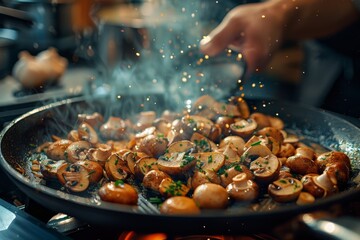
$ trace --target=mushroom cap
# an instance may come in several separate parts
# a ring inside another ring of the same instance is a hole
[[[89,176],[88,172],[85,168],[80,165],[73,164],[69,164],[65,163],[67,164],[63,164],[58,168],[57,173],[57,177],[60,183],[61,183],[67,188],[74,192],[80,192],[85,191],[88,187],[90,182],[88,176]]]
[[[136,190],[130,185],[126,183],[125,183],[110,182],[105,184],[100,188],[98,192],[101,199],[101,200],[111,202],[128,205],[137,205],[138,199],[138,194]]]
[[[259,188],[255,181],[250,180],[246,174],[247,173],[240,173],[233,178],[233,182],[228,185],[227,185],[226,189],[230,197],[231,198],[238,201],[251,201],[257,198],[259,194]]]
[[[332,152],[327,152],[322,154],[317,157],[316,162],[319,167],[321,171],[324,171],[326,167],[327,164],[329,164],[337,162],[344,162],[351,172],[351,163],[349,158],[345,153],[336,151],[330,151]]]
[[[248,137],[255,131],[257,127],[257,122],[250,118],[248,119],[243,119],[236,121],[232,124],[230,125],[230,129],[232,133],[243,138],[247,138]]]
[[[318,173],[318,167],[316,163],[312,160],[308,158],[301,155],[293,155],[295,156],[290,156],[286,161],[285,165],[291,169],[291,172],[296,173],[303,175],[309,174],[312,173]]]
[[[204,183],[196,188],[193,194],[193,198],[196,203],[200,208],[213,209],[219,209],[226,208],[228,204],[228,194],[225,188],[217,184],[211,183]]]
[[[277,178],[279,174],[281,166],[281,164],[277,157],[272,154],[264,157],[259,157],[255,160],[250,163],[250,167],[249,168],[253,173],[255,177],[255,180],[261,182],[268,182],[273,180]]]
[[[201,213],[199,208],[196,204],[194,200],[188,197],[182,196],[176,196],[169,198],[164,201],[160,208],[160,212],[164,214],[197,214]]]
[[[303,187],[302,183],[298,180],[294,178],[288,177],[290,178],[285,178],[279,179],[275,181],[271,184],[269,184],[268,188],[268,192],[269,194],[275,201],[280,202],[288,202],[296,200],[300,194],[301,190],[302,191]]]

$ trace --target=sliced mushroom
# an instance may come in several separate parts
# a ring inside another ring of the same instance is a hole
[[[214,123],[210,120],[204,117],[196,115],[191,115],[183,117],[181,121],[189,128],[192,129],[193,132],[198,132],[206,137],[209,137],[213,127],[214,127]]]
[[[220,184],[221,182],[220,177],[215,172],[211,171],[194,171],[194,173],[188,180],[190,188],[194,190],[195,189],[200,185],[206,183],[211,183]]]
[[[90,182],[88,176],[88,171],[83,167],[79,165],[73,164],[62,164],[58,169],[57,173],[57,177],[60,183],[64,185],[67,188],[74,192],[80,192],[85,191],[88,187]]]
[[[332,152],[327,152],[322,154],[317,157],[316,162],[319,167],[320,171],[324,171],[328,163],[329,164],[339,162],[344,162],[351,172],[351,163],[349,158],[345,153],[336,151],[330,151]]]
[[[199,214],[200,210],[193,199],[183,196],[177,196],[166,199],[160,208],[160,212],[164,214]]]
[[[301,180],[302,183],[304,188],[304,191],[308,192],[316,198],[320,198],[328,196],[338,192],[338,188],[336,180],[330,176],[325,172],[324,171],[321,175],[313,174],[308,174],[304,176]]]
[[[230,197],[231,198],[238,201],[251,201],[257,198],[259,194],[259,188],[257,184],[253,181],[249,179],[246,173],[241,173],[233,177],[232,181],[233,182],[228,185],[227,185],[226,189]]]
[[[260,142],[257,143],[259,144],[253,144],[242,154],[241,159],[241,163],[245,164],[247,166],[254,160],[258,158],[259,157],[265,157],[271,155],[272,155],[272,153],[269,148],[268,148],[265,146],[260,144]]]
[[[246,120],[244,119],[239,120],[234,123],[230,125],[230,129],[232,133],[243,138],[247,138],[254,132],[257,127],[257,123],[253,120],[249,118],[249,119]]]
[[[184,196],[189,192],[189,188],[184,184],[180,181],[175,181],[170,178],[165,178],[160,182],[159,187],[159,193],[166,197],[180,196]]]
[[[158,166],[157,159],[152,157],[143,157],[139,159],[138,159],[135,164],[134,167],[135,176],[140,179],[143,179],[144,175],[151,170],[156,169],[158,169]]]
[[[171,122],[170,122],[164,118],[159,118],[155,120],[153,124],[156,127],[156,131],[160,133],[164,136],[167,136],[169,132],[170,131],[172,126]]]
[[[168,178],[170,178],[170,176],[164,172],[157,170],[153,169],[155,170],[150,170],[150,171],[146,173],[142,181],[143,186],[147,188],[151,189],[157,192],[160,192],[160,185],[163,179]]]
[[[168,139],[163,137],[159,137],[154,135],[149,135],[140,140],[140,142],[138,148],[139,151],[143,152],[152,157],[158,158],[159,156],[164,154],[166,149],[167,149],[168,143]]]
[[[91,114],[79,114],[78,117],[78,121],[81,123],[85,122],[86,123],[93,127],[94,129],[98,129],[103,122],[104,122],[104,118],[103,117],[100,113],[96,112],[95,112]]]
[[[156,118],[156,113],[153,111],[142,111],[138,116],[138,118],[136,124],[136,130],[142,130],[151,126],[153,126],[152,125]]]
[[[81,140],[77,130],[72,130],[68,133],[67,138],[68,140],[69,138],[69,140],[74,142],[79,141]]]
[[[312,173],[318,173],[318,167],[316,163],[310,159],[301,155],[296,155],[289,157],[286,161],[285,165],[291,169],[291,172],[299,174],[304,175]]]
[[[187,154],[184,152],[172,152],[174,153],[164,155],[164,156],[159,158],[157,162],[157,166],[159,170],[166,172],[168,174],[173,175],[177,175],[182,174],[186,172],[195,166],[196,162],[196,158],[194,156]]]
[[[108,159],[105,165],[105,169],[106,173],[109,178],[110,179],[115,181],[116,180],[123,180],[130,176],[132,174],[131,173],[127,165],[127,162],[122,159],[119,155],[115,153],[116,154],[112,154]]]
[[[228,144],[223,151],[220,150],[225,157],[225,162],[224,164],[228,166],[233,164],[241,162],[240,161],[240,157],[236,149],[233,145],[234,144]]]
[[[279,129],[272,127],[265,127],[261,129],[257,132],[257,136],[258,135],[266,137],[271,137],[277,141],[280,145],[283,143],[284,137],[282,133]]]
[[[217,118],[215,123],[220,127],[222,132],[223,136],[227,136],[230,135],[231,131],[230,129],[230,125],[234,123],[234,118],[232,117],[225,116],[221,116]]]
[[[285,125],[282,119],[278,117],[270,116],[268,116],[268,118],[270,122],[270,126],[275,128],[279,130],[282,130],[283,129]]]
[[[250,110],[248,105],[244,98],[237,96],[235,96],[229,99],[231,103],[236,105],[240,113],[240,117],[244,118],[245,119],[249,118],[250,114]]]
[[[165,157],[169,158],[170,157],[172,153],[182,153],[180,152],[188,153],[193,152],[196,146],[195,143],[192,142],[187,140],[181,140],[183,141],[178,141],[173,143],[169,145],[168,149],[166,150]]]
[[[92,161],[86,160],[82,160],[84,161],[79,161],[75,163],[75,164],[83,166],[88,172],[88,176],[90,183],[97,183],[103,176],[103,169],[99,163]]]
[[[102,125],[101,124],[100,130],[101,136],[107,139],[119,140],[125,138],[126,126],[125,122],[123,119],[116,117],[109,117],[108,121]]]
[[[250,117],[252,119],[256,122],[257,126],[257,129],[261,129],[265,127],[270,127],[271,125],[271,123],[267,115],[259,112],[255,112],[251,114]]]
[[[202,171],[210,171],[217,172],[225,163],[225,157],[222,153],[216,152],[205,152],[203,153],[197,153],[196,156],[198,163],[199,161],[198,165]]]
[[[327,164],[327,166],[324,171],[325,172],[332,178],[334,178],[336,179],[339,186],[340,187],[344,187],[349,180],[350,176],[350,171],[346,163],[344,161],[342,162],[337,162],[329,164]]]
[[[229,198],[228,194],[225,188],[217,184],[211,183],[204,183],[196,188],[193,194],[193,198],[196,203],[200,208],[209,209],[221,209],[226,208],[229,202],[228,198]]]
[[[140,139],[144,138],[150,135],[154,135],[156,132],[156,127],[152,126],[150,126],[135,134],[135,138]]]
[[[285,178],[279,179],[268,185],[268,192],[269,194],[275,201],[280,202],[289,202],[294,201],[299,197],[301,190],[302,192],[303,187],[302,183],[298,180],[290,177],[291,178]]]
[[[112,153],[112,148],[110,145],[106,144],[97,144],[97,147],[95,148],[90,148],[88,152],[86,153],[88,154],[87,158],[92,161],[98,162],[100,165],[104,167],[107,160],[110,156]]]
[[[217,149],[217,147],[215,143],[204,136],[202,134],[195,132],[192,136],[190,140],[192,142],[195,144],[197,152],[210,152]]]
[[[85,141],[77,141],[79,142],[74,142],[69,145],[66,149],[64,155],[65,153],[66,160],[67,160],[72,163],[74,163],[80,160],[85,160],[87,157],[87,153],[90,148],[91,148],[91,144],[89,142]]]
[[[135,165],[137,161],[141,158],[141,153],[137,152],[130,151],[126,151],[122,156],[122,157],[127,163],[127,165],[132,174],[135,174]]]
[[[130,185],[129,184],[117,181],[118,182],[111,182],[107,183],[100,188],[98,192],[101,199],[101,200],[116,203],[128,205],[137,205],[138,199],[138,194],[136,190]]]
[[[235,147],[237,151],[240,156],[243,154],[244,150],[245,141],[241,137],[237,136],[227,136],[229,137],[225,137],[220,143],[219,147],[222,148],[223,148],[227,145],[231,144]]]
[[[57,172],[60,166],[61,166],[67,162],[64,160],[60,160],[56,161],[49,159],[45,159],[40,162],[40,171],[44,178],[47,179],[56,179],[57,177]]]
[[[48,157],[49,158],[53,160],[64,160],[66,159],[66,155],[65,151],[72,142],[72,141],[66,139],[62,139],[62,140],[57,141],[50,144],[45,150],[45,152]]]
[[[273,180],[277,178],[279,174],[281,166],[281,164],[277,157],[273,154],[263,157],[259,157],[255,160],[250,163],[250,167],[249,168],[253,173],[256,181],[263,182],[268,182]]]
[[[280,150],[277,155],[278,157],[283,158],[287,158],[291,156],[295,155],[295,148],[292,144],[288,143],[285,143],[285,142],[281,145]]]
[[[94,145],[95,144],[99,141],[97,133],[95,130],[90,124],[86,123],[81,123],[78,128],[77,133],[78,131],[78,135],[81,140],[87,141]]]
[[[239,164],[231,167],[227,169],[222,172],[219,171],[218,173],[220,176],[221,181],[221,185],[224,187],[228,186],[229,184],[233,182],[233,178],[241,173],[245,173],[245,174],[247,177],[247,179],[252,180],[254,177],[252,172],[244,165]]]

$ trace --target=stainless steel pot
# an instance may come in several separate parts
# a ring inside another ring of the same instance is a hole
[[[32,19],[34,23],[31,28],[22,29],[19,32],[19,43],[23,48],[28,50],[35,49],[43,50],[51,46],[58,47],[59,41],[63,41],[68,38],[73,36],[74,34],[72,27],[72,7],[75,0],[59,0],[55,1],[47,0],[3,0],[5,6],[9,8],[18,10]],[[5,23],[7,28],[15,28],[13,20],[9,20]]]

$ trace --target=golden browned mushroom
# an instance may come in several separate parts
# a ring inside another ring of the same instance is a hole
[[[91,148],[91,144],[89,142],[85,141],[77,141],[79,142],[74,142],[69,145],[66,149],[64,155],[65,153],[66,160],[67,160],[72,163],[74,163],[77,161],[81,160],[85,160],[87,157],[87,153],[90,148]]]
[[[223,136],[227,136],[230,135],[231,131],[230,129],[230,125],[234,123],[234,119],[233,117],[223,116],[219,116],[216,120],[216,122],[215,123],[221,128]]]
[[[215,140],[211,138],[210,138],[213,128],[215,124],[210,120],[204,117],[196,115],[189,115],[191,116],[186,116],[181,119],[181,120],[183,123],[184,124],[194,132],[198,132],[206,137],[208,137],[212,140]],[[190,137],[192,134],[191,132]]]
[[[99,141],[97,133],[95,130],[90,124],[86,123],[81,123],[78,128],[78,135],[81,140],[87,141],[94,145]]]
[[[158,169],[167,173],[168,174],[173,175],[177,175],[185,173],[195,166],[196,162],[196,158],[194,156],[187,154],[184,152],[174,152],[169,155],[167,153],[165,157],[165,155],[161,157],[157,160],[157,165]]]
[[[135,167],[136,161],[138,161],[141,157],[141,153],[139,152],[135,152],[128,150],[122,155],[122,159],[124,159],[127,163],[127,165],[132,174],[135,174]]]
[[[152,125],[156,118],[156,113],[153,111],[141,111],[137,117],[136,125],[135,129],[138,131],[140,131],[149,127],[152,126]]]
[[[66,155],[65,151],[72,142],[72,141],[66,139],[62,139],[62,140],[57,141],[50,144],[45,150],[45,152],[48,157],[49,158],[53,160],[64,160],[66,159]]]
[[[219,209],[226,208],[229,202],[228,198],[229,198],[228,194],[225,188],[217,184],[211,183],[204,183],[196,188],[193,194],[193,198],[196,203],[200,208],[209,209]]]
[[[171,177],[167,174],[159,170],[157,170],[153,169],[155,170],[150,170],[150,171],[146,173],[143,179],[142,183],[144,187],[151,189],[157,192],[160,192],[159,188],[161,183],[163,179],[168,178],[170,178]]]
[[[246,164],[244,165],[249,165],[251,161],[252,161],[258,158],[259,157],[264,157],[268,156],[273,154],[272,153],[270,149],[265,146],[260,144],[260,141],[253,144],[242,154],[241,159],[241,163]]]
[[[166,149],[167,149],[168,143],[168,139],[166,138],[153,135],[149,135],[140,140],[140,142],[138,148],[139,151],[143,152],[152,157],[158,158],[159,156],[164,154]]]
[[[172,126],[171,122],[167,120],[164,118],[159,118],[155,120],[153,124],[156,128],[156,131],[160,133],[164,136],[167,136],[169,132],[170,131]]]
[[[127,178],[131,173],[127,165],[127,162],[122,159],[119,155],[115,153],[110,156],[105,164],[105,170],[108,177],[112,180],[123,180]]]
[[[223,148],[227,145],[231,144],[235,147],[237,151],[240,156],[243,154],[244,150],[245,141],[241,137],[237,136],[228,136],[221,140],[219,147],[222,148]]]
[[[266,137],[271,137],[277,141],[280,145],[283,143],[284,137],[282,133],[279,129],[272,127],[265,127],[257,131],[257,135],[263,136]]]
[[[280,202],[289,202],[294,201],[298,198],[303,187],[302,183],[298,180],[294,178],[288,177],[290,178],[285,178],[279,179],[268,185],[268,192],[269,194],[275,201]]]
[[[244,172],[247,177],[247,179],[251,179],[251,181],[254,177],[252,172],[244,165],[238,164],[227,169],[222,172],[219,171],[218,174],[220,174],[221,184],[224,187],[228,186],[229,184],[233,182],[233,178],[237,175]]]
[[[64,160],[60,160],[56,161],[49,159],[45,159],[40,162],[40,171],[45,179],[56,179],[57,177],[57,172],[60,166],[66,163],[66,161]]]
[[[283,129],[285,125],[283,121],[283,120],[278,117],[270,116],[268,116],[268,118],[270,122],[270,126],[275,128],[279,130],[282,130]]]
[[[257,126],[257,129],[261,129],[265,127],[270,127],[271,125],[271,123],[267,115],[259,112],[255,112],[251,114],[250,117],[252,119],[256,122]]]
[[[97,144],[96,148],[90,148],[88,152],[87,151],[88,156],[87,158],[92,161],[98,162],[100,165],[104,167],[105,163],[112,153],[112,149],[111,145],[105,144]]]
[[[247,138],[256,130],[257,126],[257,123],[252,119],[250,118],[246,120],[244,119],[239,120],[234,123],[230,125],[230,129],[233,134],[239,136],[243,138]]]
[[[190,140],[192,142],[196,145],[196,151],[199,152],[211,152],[212,150],[216,150],[217,148],[216,144],[212,141],[201,134],[196,132],[194,132]]]
[[[177,196],[166,199],[160,208],[160,212],[164,214],[197,214],[201,213],[199,208],[196,204],[194,200],[188,197],[182,196]]]
[[[188,193],[190,189],[184,184],[180,181],[175,181],[170,178],[164,178],[160,183],[159,187],[159,191],[162,195],[166,197],[179,196],[184,196]]]
[[[318,167],[316,163],[312,160],[306,157],[304,157],[301,155],[296,155],[289,157],[286,161],[285,165],[291,169],[291,172],[299,174],[304,175],[312,173],[318,173]]]
[[[84,191],[88,188],[89,184],[88,171],[83,167],[79,165],[71,164],[62,164],[58,169],[57,173],[57,177],[60,183],[64,185],[67,189],[69,189],[74,192],[80,192]]]
[[[90,125],[95,129],[97,129],[99,128],[102,123],[103,125],[104,120],[103,116],[99,113],[97,112],[95,112],[91,114],[78,114],[78,120],[80,123],[84,122]]]
[[[259,194],[259,188],[257,184],[255,182],[248,178],[248,177],[245,173],[241,173],[233,177],[232,181],[233,182],[228,185],[227,185],[226,189],[230,197],[235,200],[240,201],[251,201],[257,198]]]
[[[304,176],[301,180],[301,181],[303,185],[304,191],[308,192],[316,198],[320,198],[328,196],[338,192],[338,188],[336,179],[331,176],[326,172],[324,172],[320,175],[314,174],[308,174]]]
[[[99,163],[92,161],[87,160],[83,160],[81,161],[77,161],[75,164],[83,166],[88,172],[88,176],[90,183],[97,183],[103,176],[103,169]]]
[[[156,158],[150,157],[142,157],[135,162],[134,168],[135,176],[140,179],[143,179],[144,175],[151,170],[156,169],[158,169],[158,161]]]
[[[246,101],[241,97],[237,96],[234,96],[230,98],[230,102],[235,105],[237,106],[238,110],[240,113],[240,117],[244,118],[245,119],[249,118],[250,114],[250,110],[248,105]]]
[[[114,117],[112,116],[110,117],[109,117],[108,121],[102,125],[101,124],[100,130],[101,136],[107,139],[119,140],[124,138],[126,134],[125,135],[126,129],[126,125],[124,120],[118,117]]]
[[[222,153],[225,157],[225,163],[223,163],[227,166],[231,165],[235,163],[239,163],[240,161],[240,156],[237,151],[233,144],[229,144],[223,149],[219,149],[218,151]]]
[[[198,153],[194,155],[196,156],[198,163],[198,167],[203,171],[211,171],[215,172],[219,171],[220,168],[224,166],[225,162],[225,155],[221,154],[223,153],[215,152],[204,152],[202,153]]]
[[[68,133],[67,137],[69,140],[74,142],[79,141],[81,140],[77,130],[72,130]]]
[[[327,166],[324,171],[325,172],[332,178],[334,178],[336,179],[339,186],[340,187],[344,187],[348,181],[350,177],[350,171],[346,163],[344,161],[342,162],[337,162],[329,164]]]
[[[122,180],[118,180],[118,181],[106,183],[100,188],[98,192],[101,199],[101,200],[116,203],[128,205],[137,205],[138,199],[138,194],[136,190],[130,185],[121,181]]]
[[[287,158],[291,156],[295,155],[295,148],[292,144],[288,143],[283,143],[280,148],[280,150],[277,155],[278,157],[283,158]]]
[[[307,158],[311,160],[314,160],[316,155],[314,150],[308,147],[297,147],[295,151],[295,155],[300,155]]]
[[[345,153],[336,151],[330,151],[332,152],[327,152],[322,154],[317,157],[316,162],[319,167],[320,171],[324,171],[325,169],[327,164],[329,164],[337,162],[344,162],[349,169],[350,171],[351,169],[351,163],[349,158]]]
[[[206,171],[200,170],[202,171],[194,171],[194,173],[188,180],[188,184],[190,187],[190,188],[194,190],[195,189],[200,185],[206,183],[213,183],[220,184],[221,182],[220,178],[217,173],[216,173],[213,171]]]
[[[281,164],[277,157],[272,154],[264,157],[259,157],[250,163],[250,167],[249,168],[253,173],[256,181],[263,182],[268,182],[273,180],[277,178],[279,174],[281,166]]]

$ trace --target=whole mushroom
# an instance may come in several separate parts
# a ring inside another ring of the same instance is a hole
[[[280,202],[288,202],[296,200],[299,196],[301,191],[302,191],[303,187],[302,183],[298,180],[294,178],[288,177],[289,178],[285,178],[279,179],[268,185],[268,192],[269,194],[275,201]]]
[[[227,191],[230,197],[231,198],[238,201],[251,201],[257,198],[259,194],[259,188],[257,184],[253,180],[249,179],[246,173],[241,173],[232,178],[233,182],[229,184],[226,188]]]

